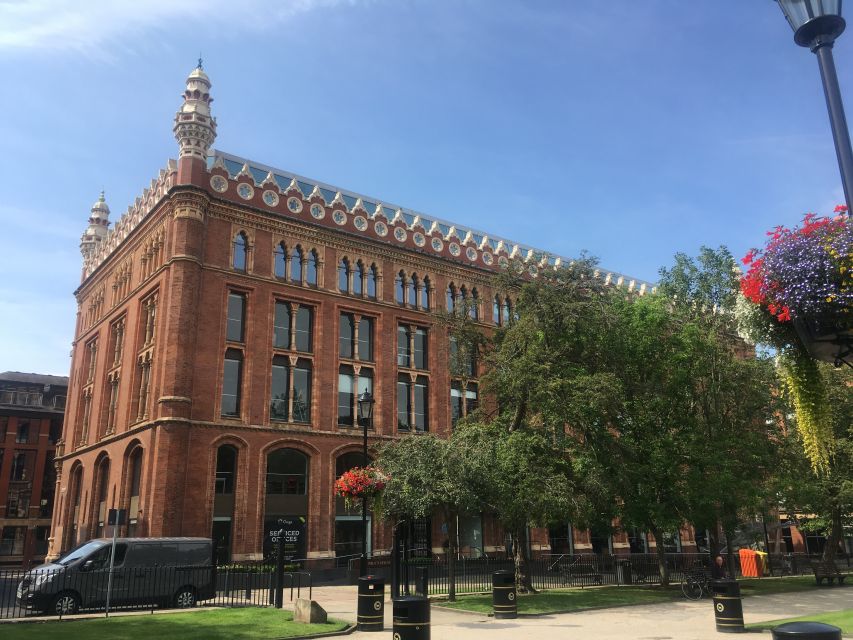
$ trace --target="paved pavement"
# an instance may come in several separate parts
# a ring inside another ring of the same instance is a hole
[[[435,606],[431,608],[432,640],[520,640],[520,635],[541,640],[718,640],[728,637],[715,631],[713,607],[710,600],[695,602],[683,600],[668,603],[614,608],[573,613],[521,618],[514,620],[497,620],[486,615],[458,612]],[[744,599],[743,604],[746,623],[809,615],[853,607],[853,589],[846,587],[816,589],[793,593],[756,596]],[[314,589],[313,598],[333,617],[354,622],[357,597],[356,587],[319,587]],[[356,632],[352,638],[381,638],[391,633],[392,606],[389,598],[385,606],[385,633]]]

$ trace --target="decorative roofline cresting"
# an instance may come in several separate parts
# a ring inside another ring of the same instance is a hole
[[[190,158],[206,161],[199,175],[191,177],[192,186],[206,189],[213,197],[282,217],[368,239],[375,242],[489,271],[508,266],[510,260],[522,260],[530,277],[535,277],[544,269],[556,269],[572,260],[460,225],[339,188],[216,150],[207,151],[216,137],[216,121],[210,112],[210,80],[199,66],[190,73],[182,105],[175,117],[174,132],[179,144],[181,163]],[[90,276],[151,212],[177,183],[179,164],[169,159],[167,166],[111,229],[107,230],[109,210],[102,198],[93,208],[89,227],[81,242],[84,280]],[[595,273],[608,284],[642,295],[655,290],[655,285],[617,272],[600,269]]]

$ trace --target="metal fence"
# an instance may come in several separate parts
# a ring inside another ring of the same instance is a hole
[[[14,570],[0,570],[0,618],[19,618],[38,615],[56,615],[62,617],[81,612],[109,612],[119,610],[152,610],[156,608],[184,608],[194,606],[274,606],[276,587],[275,565],[222,566],[116,567],[111,576],[108,568],[95,568],[84,571],[61,568],[39,569],[34,571]],[[300,598],[304,592],[311,599],[313,586],[311,573],[306,572],[284,572],[281,585],[283,599]]]
[[[552,589],[609,585],[659,585],[661,579],[657,554],[598,555],[594,554],[540,555],[527,563],[533,586],[537,589]],[[499,570],[514,570],[513,560],[502,555],[498,557],[458,558],[454,564],[455,586],[457,593],[473,593],[490,591],[492,587],[492,574]],[[411,592],[419,592],[423,569],[427,570],[430,594],[443,594],[449,592],[449,575],[447,558],[443,556],[409,558],[400,571]],[[687,573],[699,569],[709,570],[711,559],[707,553],[666,553],[665,562],[670,583],[677,584],[682,581]],[[812,564],[820,557],[803,554],[780,554],[770,556],[768,575],[812,575]],[[369,562],[369,573],[384,576],[390,584],[392,572],[391,557],[372,557]],[[836,560],[839,569],[850,571],[851,561],[847,557]],[[734,559],[736,577],[741,577],[739,557],[736,553]],[[350,574],[355,577],[358,564],[350,567]]]

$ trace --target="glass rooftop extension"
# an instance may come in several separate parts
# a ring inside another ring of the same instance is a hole
[[[285,191],[294,179],[306,199],[317,187],[328,205],[339,192],[347,208],[350,212],[360,198],[369,218],[373,218],[379,199],[352,192],[289,172],[274,168],[217,150],[212,150],[206,162],[210,170],[219,158],[233,180],[246,166],[256,185],[260,185],[271,172],[280,191]],[[573,258],[562,257],[478,230],[434,217],[406,208],[383,202],[382,211],[388,221],[393,220],[399,210],[409,229],[417,222],[428,234],[435,224],[443,236],[447,236],[452,229],[461,242],[470,234],[479,248],[485,238],[493,253],[502,245],[509,255],[515,254],[525,258],[532,256],[538,264],[543,261],[552,266],[571,263]],[[596,272],[609,283],[619,286],[625,286],[645,292],[654,290],[655,284],[599,267]]]

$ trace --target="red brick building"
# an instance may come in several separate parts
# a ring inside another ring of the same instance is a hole
[[[218,126],[210,111],[210,81],[201,68],[192,71],[173,127],[180,151],[110,231],[108,206],[102,196],[94,207],[81,245],[84,261],[78,311],[51,550],[54,555],[85,539],[105,534],[105,514],[110,507],[129,509],[128,535],[213,535],[221,545],[222,558],[257,559],[264,552],[264,532],[280,517],[301,525],[303,533],[297,555],[324,562],[357,550],[360,522],[333,497],[333,481],[343,470],[360,463],[360,430],[354,418],[356,394],[369,389],[377,399],[370,439],[371,445],[411,432],[449,433],[453,420],[479,401],[476,375],[465,389],[447,371],[449,339],[433,312],[470,299],[476,319],[488,328],[511,318],[512,297],[491,288],[493,272],[515,256],[524,259],[531,275],[560,263],[558,257],[218,151],[209,151]],[[504,547],[503,535],[487,518],[473,516],[462,522],[462,546],[488,552]],[[421,544],[440,552],[447,527],[436,519],[420,524]],[[600,275],[613,285],[643,294],[649,286],[613,272]],[[376,525],[370,536],[373,550],[389,549],[390,529]],[[578,552],[599,544],[585,531],[564,536]],[[532,549],[550,549],[548,531],[533,531]],[[606,541],[613,552],[629,551],[628,535]],[[694,544],[684,531],[672,543]]]
[[[43,560],[46,555],[54,500],[56,477],[54,461],[56,445],[61,435],[68,379],[64,377],[15,372],[0,373],[0,565],[28,566]]]

